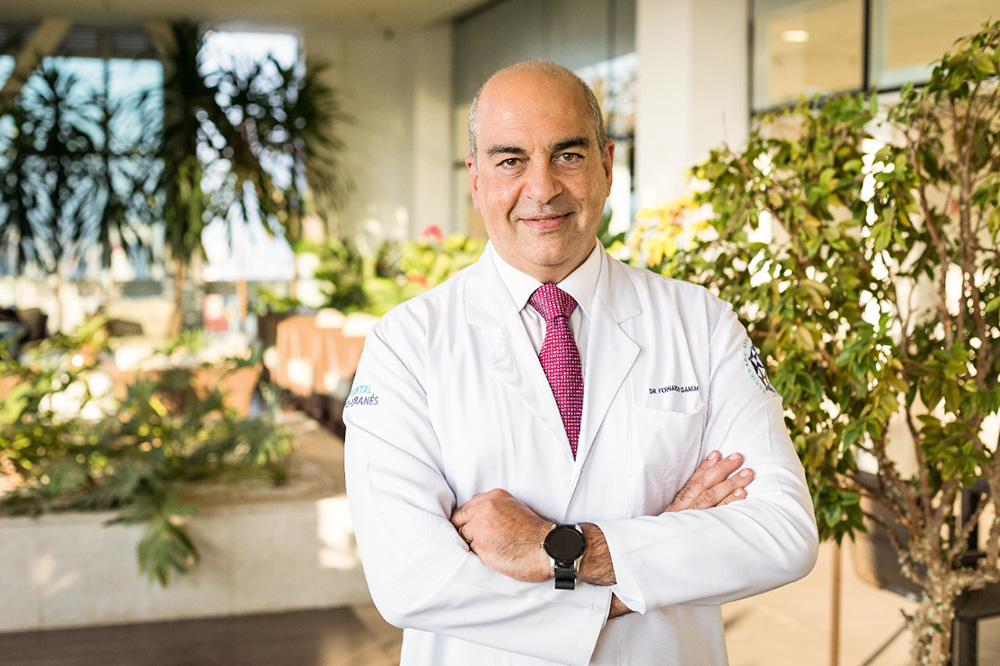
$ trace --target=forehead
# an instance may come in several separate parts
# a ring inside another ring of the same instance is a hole
[[[478,101],[476,130],[480,148],[488,148],[486,144],[498,141],[506,143],[520,141],[540,142],[548,145],[555,144],[570,137],[585,137],[589,141],[595,141],[596,137],[586,98],[582,90],[566,78],[533,71],[519,71],[499,74],[485,86]]]

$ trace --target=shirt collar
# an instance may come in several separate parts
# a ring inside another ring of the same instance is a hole
[[[601,245],[595,241],[594,248],[582,264],[560,282],[556,286],[570,294],[588,317],[591,301],[595,292],[600,273],[601,261]],[[495,266],[503,282],[519,311],[527,304],[530,297],[542,283],[530,276],[517,270],[505,261],[494,249],[492,253]]]

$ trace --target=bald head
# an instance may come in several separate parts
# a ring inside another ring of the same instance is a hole
[[[556,84],[567,86],[585,102],[593,128],[597,146],[602,147],[607,144],[607,136],[599,103],[589,86],[573,72],[557,64],[545,61],[533,60],[521,62],[498,71],[482,85],[474,98],[470,108],[468,121],[469,153],[474,163],[477,157],[477,139],[479,130],[478,117],[478,109],[482,98],[489,95],[492,88],[502,88],[504,84],[516,84],[518,77],[529,76],[548,78]]]

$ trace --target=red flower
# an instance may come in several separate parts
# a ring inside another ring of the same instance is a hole
[[[420,234],[420,239],[426,241],[431,240],[435,240],[440,242],[444,240],[444,232],[437,224],[430,224],[424,228]]]

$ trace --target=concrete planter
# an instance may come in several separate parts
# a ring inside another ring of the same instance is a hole
[[[166,590],[139,573],[135,548],[142,535],[142,526],[106,525],[115,513],[62,513],[38,517],[0,517],[0,572],[0,631],[16,631],[339,606],[366,602],[370,600],[358,557],[343,487],[317,471],[310,461],[297,461],[291,484],[280,488],[202,489],[188,499],[200,508],[187,525],[202,558],[189,574],[173,576]]]

